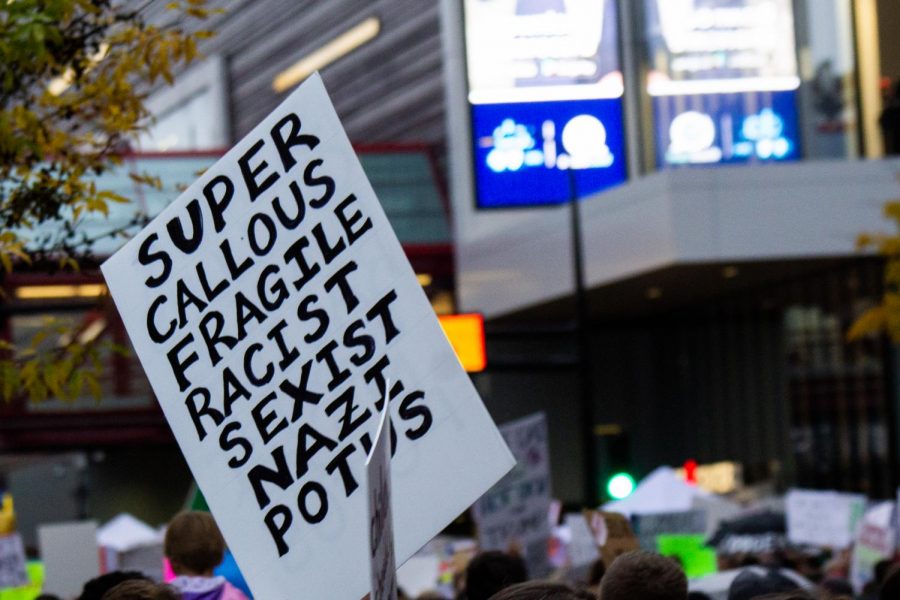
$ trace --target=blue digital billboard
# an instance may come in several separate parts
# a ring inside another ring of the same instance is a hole
[[[597,192],[624,181],[626,175],[622,126],[622,104],[620,98],[606,99],[475,105],[471,107],[474,148],[476,195],[480,207],[487,208],[560,204],[570,200],[573,191],[580,197]],[[569,170],[574,170],[575,191],[571,189]]]
[[[664,96],[652,98],[656,127],[656,144],[657,164],[670,166],[795,160],[800,158],[800,134],[798,120],[796,92],[792,91],[775,92],[753,92],[683,96]]]
[[[571,190],[569,171],[573,170],[577,195],[584,196],[623,181],[626,177],[622,111],[623,82],[618,50],[616,0],[464,0],[468,89],[472,125],[476,206],[486,208],[558,204],[570,200]]]
[[[799,86],[792,0],[644,0],[648,64],[647,91],[652,100],[656,146],[657,167],[793,160],[800,157],[800,137],[796,94]]]

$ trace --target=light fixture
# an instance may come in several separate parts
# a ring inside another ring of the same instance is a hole
[[[273,81],[273,89],[277,92],[282,92],[292,87],[305,79],[314,72],[334,62],[375,38],[380,33],[380,20],[376,17],[370,17],[357,25],[331,40],[278,74]]]
[[[432,284],[433,279],[431,274],[425,273],[417,273],[416,276],[418,282],[422,287],[426,287]]]
[[[730,279],[738,276],[739,272],[738,267],[731,265],[722,268],[722,276],[727,279]]]
[[[654,300],[659,299],[662,295],[662,288],[653,286],[653,287],[647,288],[646,293],[646,297],[650,300]]]
[[[78,298],[87,298],[96,297],[106,293],[107,287],[103,284],[80,284],[76,285],[34,285],[22,286],[15,288],[15,298],[24,300],[47,299]]]

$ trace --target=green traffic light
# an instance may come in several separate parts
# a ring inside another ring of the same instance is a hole
[[[630,474],[622,472],[614,475],[607,481],[607,493],[612,499],[619,500],[626,498],[635,490],[635,480]]]

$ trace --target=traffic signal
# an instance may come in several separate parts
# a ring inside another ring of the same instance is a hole
[[[628,472],[620,472],[615,474],[607,481],[606,490],[608,496],[614,500],[619,500],[630,496],[636,486],[634,478]]]
[[[600,490],[603,500],[618,500],[629,496],[635,488],[635,479],[632,474],[629,436],[620,426],[606,428],[598,435],[599,441]]]

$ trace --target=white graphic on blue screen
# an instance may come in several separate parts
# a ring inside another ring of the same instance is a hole
[[[567,121],[560,134],[561,150],[557,141],[556,124],[551,120],[544,121],[540,128],[540,140],[536,139],[536,126],[518,123],[512,118],[504,119],[484,145],[492,148],[485,158],[488,169],[496,173],[521,171],[532,168],[557,169],[561,170],[576,169],[607,168],[613,164],[614,157],[607,144],[607,129],[594,115],[580,114]]]
[[[735,144],[735,156],[755,156],[761,159],[781,159],[786,157],[792,149],[792,142],[782,135],[784,131],[784,120],[776,113],[767,107],[757,114],[746,117],[743,122],[741,132],[744,139]]]
[[[666,161],[671,164],[707,164],[733,160],[780,160],[788,157],[793,149],[793,143],[784,134],[785,127],[783,118],[769,107],[740,120],[740,128],[735,131],[733,114],[724,113],[718,116],[719,126],[711,115],[697,111],[687,111],[675,117],[669,126],[669,145],[666,151]]]

